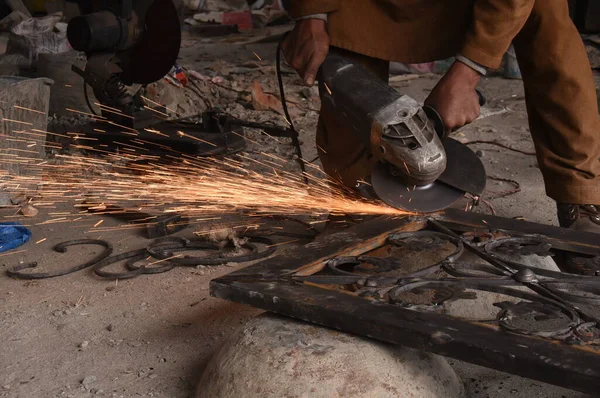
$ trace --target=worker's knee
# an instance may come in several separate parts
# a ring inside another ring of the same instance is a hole
[[[562,27],[572,27],[573,23],[570,17],[568,4],[567,0],[535,0],[527,25],[534,25],[538,28],[558,30]]]
[[[565,59],[566,53],[572,53],[577,44],[573,40],[580,40],[577,30],[569,14],[568,4],[566,0],[536,0],[534,6],[528,19],[521,31],[514,40],[515,48],[522,68],[527,69],[526,60],[531,60],[537,69],[542,68],[541,59],[546,63],[551,60],[555,63],[562,61],[569,62]]]

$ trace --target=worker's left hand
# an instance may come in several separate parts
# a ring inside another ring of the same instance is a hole
[[[478,118],[480,114],[480,109],[479,98],[476,91],[476,87],[480,80],[480,74],[476,71],[468,66],[460,62],[455,62],[434,88],[424,103],[434,108],[438,113],[444,122],[446,132],[450,132],[462,127]]]
[[[327,56],[329,49],[329,38],[325,21],[318,19],[305,19],[297,22],[294,28],[284,40],[282,44],[282,50],[286,60],[297,72],[304,80],[306,85],[311,86],[314,84],[319,68]]]

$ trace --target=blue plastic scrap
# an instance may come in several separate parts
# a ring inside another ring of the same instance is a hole
[[[14,249],[28,242],[31,237],[31,231],[24,226],[16,222],[2,222],[0,225],[0,252],[3,252]]]

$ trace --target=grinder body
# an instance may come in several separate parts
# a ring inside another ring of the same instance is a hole
[[[479,198],[485,187],[486,179],[485,170],[478,156],[465,145],[445,136],[444,122],[434,108],[428,106],[422,107],[412,98],[401,94],[372,73],[336,52],[331,52],[321,67],[319,77],[325,88],[321,97],[323,110],[334,117],[340,128],[355,136],[363,144],[368,156],[370,175],[356,177],[367,180],[370,184],[365,190],[360,182],[355,188],[367,196],[374,194],[381,200],[391,206],[408,211],[426,213],[442,210],[454,204],[467,193]],[[478,92],[481,106],[485,101],[483,95]]]
[[[338,115],[341,123],[365,145],[374,164],[378,161],[383,161],[394,167],[399,176],[406,184],[420,186],[430,184],[438,179],[446,167],[446,154],[441,140],[435,129],[434,123],[430,121],[422,107],[413,99],[397,91],[359,65],[353,63],[340,55],[333,53],[328,56],[321,68],[320,77],[327,89],[322,98],[322,105]]]

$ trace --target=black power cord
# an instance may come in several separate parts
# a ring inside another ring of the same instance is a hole
[[[298,160],[305,182],[308,186],[309,182],[306,171],[306,165],[303,156],[298,134],[288,110],[283,80],[283,76],[281,70],[281,60],[282,44],[290,32],[285,32],[278,44],[276,56],[276,70],[280,94],[281,102],[285,117],[290,126],[290,128],[294,134],[292,138],[292,142],[295,147],[298,158]]]
[[[87,88],[88,86],[87,82],[84,79],[83,85],[83,89],[85,100],[90,110],[95,116],[99,116],[95,111],[90,101]]]

